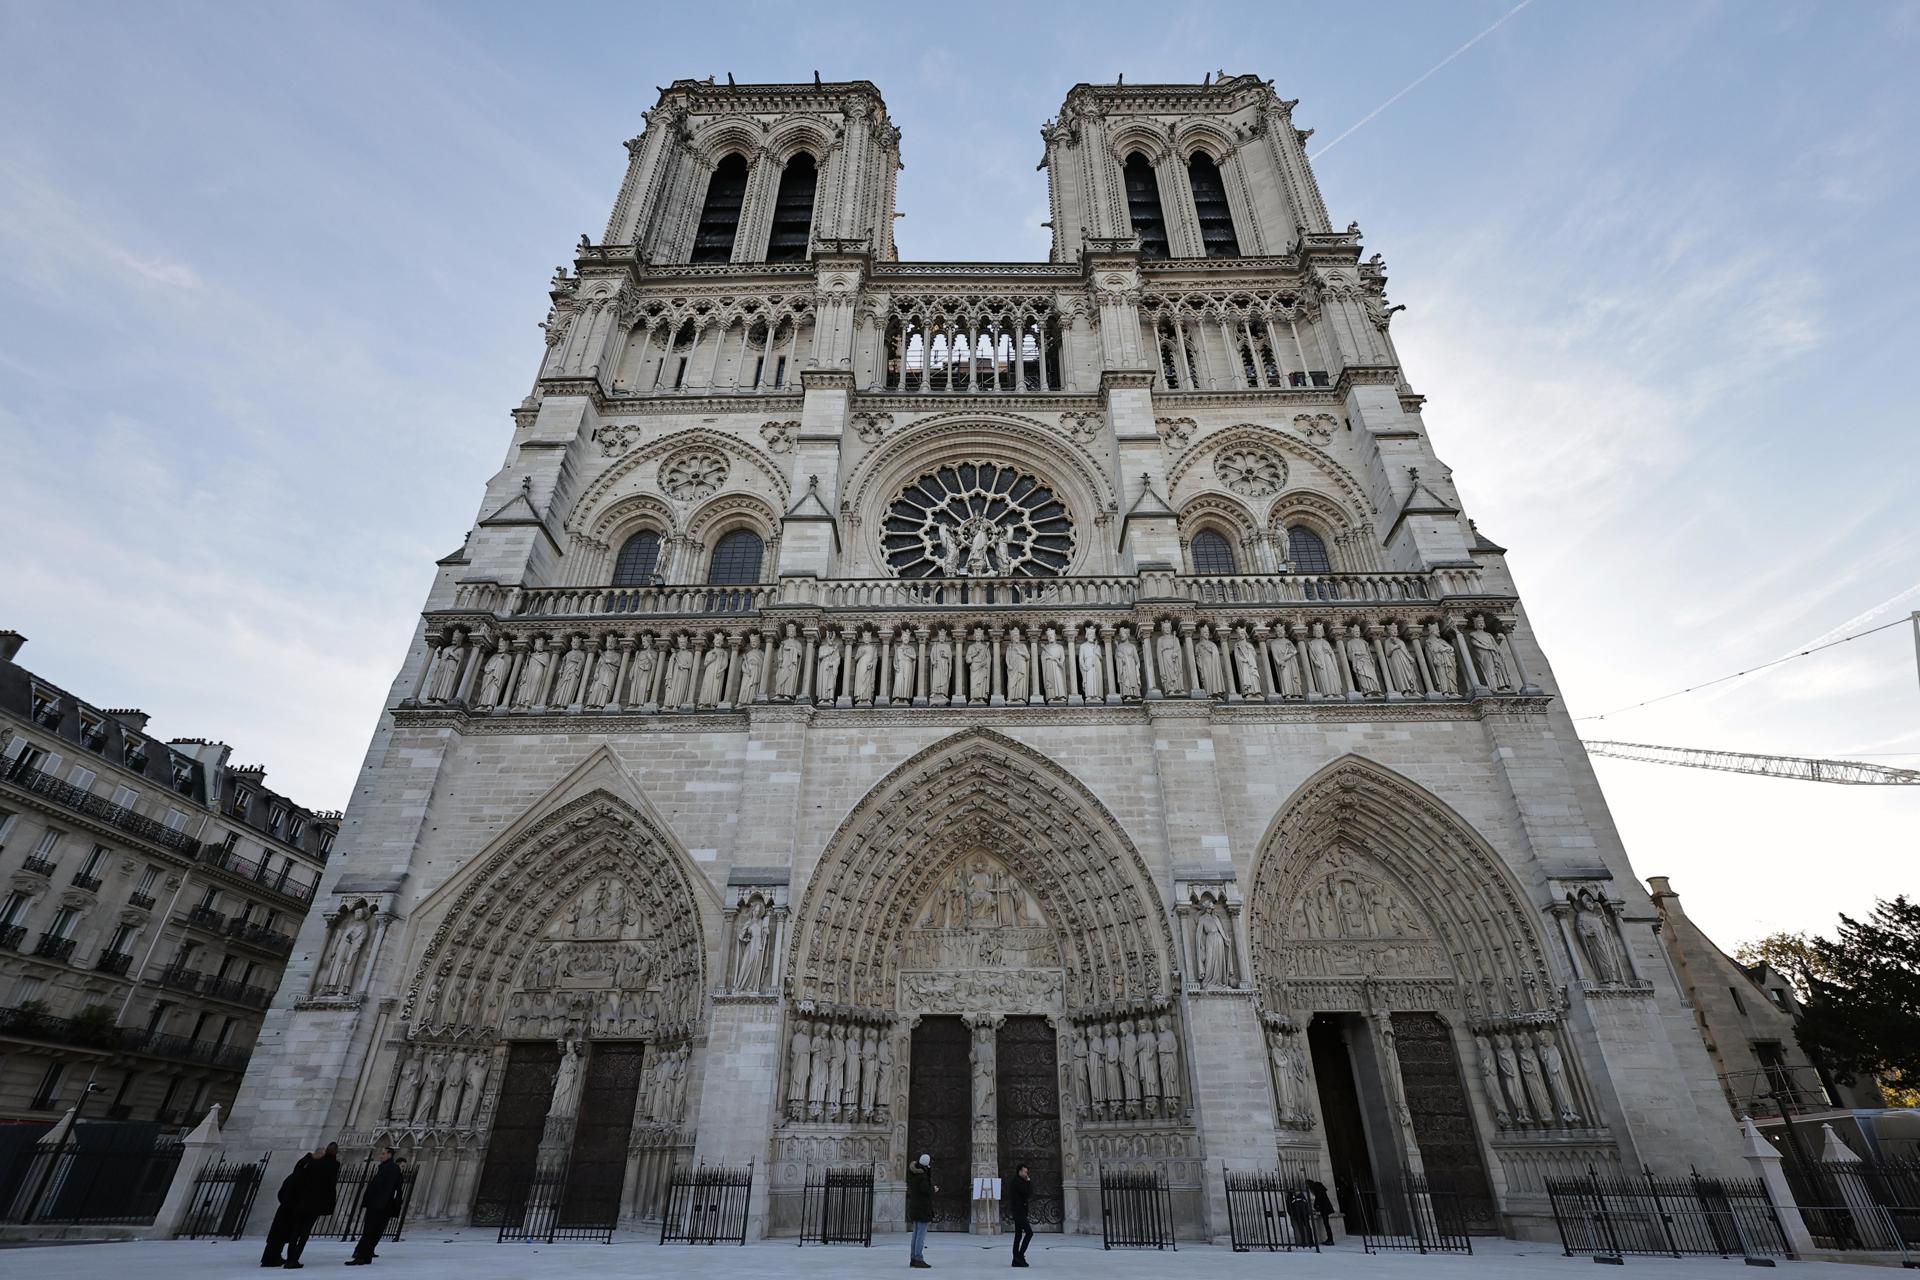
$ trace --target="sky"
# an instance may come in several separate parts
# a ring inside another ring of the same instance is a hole
[[[583,231],[599,238],[644,112],[674,77],[872,79],[904,133],[897,241],[905,259],[1038,260],[1048,251],[1040,129],[1076,81],[1197,81],[1208,72],[1256,72],[1293,99],[1335,225],[1356,221],[1390,270],[1397,347],[1470,515],[1502,545],[1573,715],[1604,713],[1920,609],[1914,403],[1899,372],[1920,348],[1917,235],[1920,3],[1722,3],[1460,0],[1450,3],[971,5],[937,20],[925,9],[737,3],[726,8],[645,5],[0,3],[0,450],[0,623],[29,637],[20,661],[96,705],[144,707],[162,735],[217,737],[303,805],[343,806],[439,558],[459,546],[536,369],[548,279]],[[1823,930],[1897,892],[1919,893],[1920,788],[1822,786],[1601,759],[1595,763],[1638,873],[1669,875],[1691,914],[1728,948],[1773,929]],[[1595,737],[1920,765],[1920,689],[1911,630],[1900,626],[1746,680],[1579,725]]]

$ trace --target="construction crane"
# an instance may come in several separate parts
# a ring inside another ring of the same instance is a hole
[[[1920,785],[1920,770],[1902,769],[1855,761],[1774,755],[1601,740],[1582,739],[1589,754],[1631,760],[1806,781],[1853,785]]]

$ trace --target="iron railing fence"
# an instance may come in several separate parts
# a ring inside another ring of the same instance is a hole
[[[1103,1248],[1178,1248],[1174,1236],[1170,1188],[1163,1170],[1107,1170],[1103,1165],[1099,1171]]]
[[[1644,1165],[1641,1175],[1600,1176],[1590,1169],[1586,1177],[1547,1179],[1548,1195],[1565,1254],[1617,1259],[1628,1255],[1677,1257],[1697,1255],[1758,1259],[1792,1256],[1773,1202],[1760,1179],[1710,1179],[1694,1171],[1683,1177],[1657,1177]]]
[[[357,1241],[364,1229],[366,1211],[361,1199],[378,1163],[369,1155],[361,1164],[341,1169],[336,1183],[334,1211],[316,1220],[309,1233],[309,1238],[337,1238],[342,1241]],[[383,1238],[398,1242],[401,1238],[419,1171],[418,1165],[410,1165],[402,1171],[401,1210],[391,1218]]]
[[[804,1179],[801,1243],[871,1245],[876,1172],[872,1165],[837,1168],[806,1168]]]
[[[1838,1251],[1870,1250],[1900,1253],[1904,1258],[1920,1254],[1920,1160],[1898,1159],[1871,1161],[1816,1161],[1804,1166],[1789,1158],[1783,1169],[1815,1246]]]
[[[50,1132],[45,1126],[33,1129],[29,1138],[0,1146],[0,1222],[22,1225],[151,1225],[164,1200],[183,1150],[177,1138],[161,1134],[155,1124],[90,1124],[74,1127],[64,1138],[50,1145],[39,1140]]]
[[[1306,1170],[1287,1165],[1274,1169],[1232,1171],[1223,1165],[1231,1241],[1234,1252],[1320,1249],[1321,1236],[1316,1224],[1310,1178]]]
[[[1364,1178],[1349,1179],[1353,1211],[1347,1223],[1348,1233],[1360,1235],[1365,1253],[1400,1252],[1472,1254],[1472,1244],[1468,1229],[1467,1196],[1448,1179],[1426,1175],[1408,1174],[1379,1186]]]
[[[209,1238],[240,1239],[263,1178],[270,1156],[268,1152],[254,1162],[229,1161],[222,1157],[209,1162],[195,1178],[190,1209],[178,1234],[188,1239]]]
[[[499,1242],[552,1243],[563,1240],[610,1242],[617,1224],[617,1207],[598,1197],[588,1198],[589,1203],[575,1204],[569,1203],[570,1161],[562,1159],[537,1163],[508,1192],[497,1236]]]
[[[751,1162],[744,1167],[706,1166],[676,1172],[670,1181],[659,1243],[712,1244],[727,1242],[744,1245],[754,1166]]]

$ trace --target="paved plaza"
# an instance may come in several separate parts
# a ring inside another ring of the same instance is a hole
[[[382,1247],[375,1274],[441,1280],[521,1280],[533,1277],[725,1277],[729,1280],[880,1276],[906,1270],[907,1236],[877,1236],[872,1248],[797,1246],[790,1241],[711,1247],[658,1246],[649,1236],[622,1233],[614,1243],[497,1244],[491,1231],[425,1232]],[[1557,1276],[1577,1280],[1593,1275],[1592,1260],[1564,1257],[1555,1246],[1498,1239],[1476,1240],[1473,1256],[1366,1255],[1356,1242],[1317,1254],[1234,1253],[1225,1247],[1183,1245],[1176,1251],[1102,1251],[1097,1237],[1038,1237],[1030,1255],[1033,1269],[1057,1276],[1191,1280],[1278,1275],[1353,1280],[1505,1280],[1522,1277]],[[38,1280],[203,1280],[259,1274],[259,1239],[237,1241],[156,1241],[15,1249],[0,1253],[6,1275]],[[1008,1241],[1003,1237],[987,1243],[959,1235],[931,1239],[928,1260],[946,1275],[983,1276],[1008,1270]],[[1732,1280],[1751,1274],[1739,1259],[1629,1259],[1625,1274],[1659,1280]],[[1837,1263],[1782,1263],[1778,1268],[1798,1280],[1863,1276],[1859,1268]],[[331,1270],[343,1264],[352,1247],[336,1240],[309,1245],[307,1267]]]

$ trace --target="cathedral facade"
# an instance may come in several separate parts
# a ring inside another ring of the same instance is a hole
[[[1286,100],[1252,75],[1200,84],[1074,87],[1043,133],[1054,243],[1045,263],[901,262],[891,236],[901,138],[873,84],[671,85],[645,119],[605,232],[554,275],[539,373],[467,536],[440,568],[227,1131],[248,1150],[396,1143],[419,1160],[413,1217],[488,1224],[509,1213],[517,1175],[552,1160],[644,1222],[674,1167],[754,1164],[751,1233],[795,1232],[810,1169],[876,1166],[880,1225],[900,1223],[904,1163],[929,1151],[941,1182],[936,1227],[987,1229],[996,1214],[970,1181],[1033,1166],[1040,1226],[1097,1231],[1102,1169],[1163,1173],[1184,1235],[1226,1231],[1222,1169],[1307,1168],[1340,1193],[1421,1174],[1460,1189],[1476,1230],[1530,1234],[1550,1225],[1543,1179],[1593,1169],[1738,1170],[1736,1133],[1639,887],[1498,548],[1466,520],[1393,347],[1383,259],[1329,220]]]

